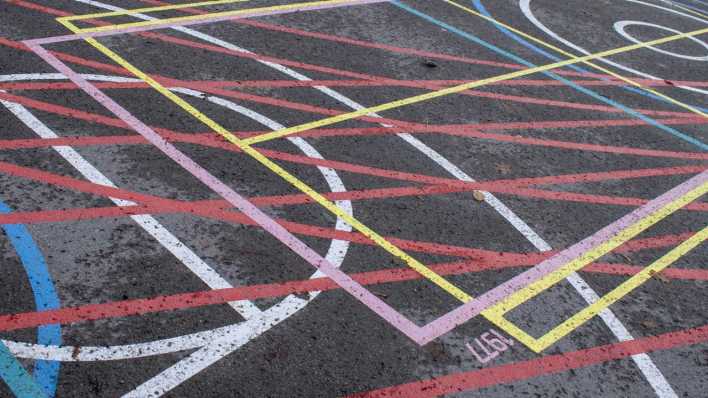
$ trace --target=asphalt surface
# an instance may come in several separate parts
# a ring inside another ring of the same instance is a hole
[[[113,397],[117,396],[290,397],[398,396],[413,397],[705,397],[708,390],[708,334],[705,311],[708,300],[708,248],[701,239],[608,308],[537,352],[482,315],[467,319],[428,342],[415,341],[365,302],[319,273],[275,234],[235,209],[188,167],[183,167],[20,42],[72,33],[55,18],[167,4],[154,1],[1,1],[0,6],[0,188],[2,236],[1,316],[0,396]],[[272,169],[242,151],[165,96],[152,89],[82,39],[42,46],[224,185],[257,205],[261,211],[396,312],[421,328],[463,305],[457,297],[409,268],[412,262],[386,250],[390,242],[474,298],[516,277],[675,188],[703,178],[708,158],[708,32],[697,36],[625,52],[592,61],[605,72],[581,63],[510,79],[493,79],[484,86],[304,131],[252,145],[293,176],[338,204],[338,214],[325,209]],[[402,99],[582,55],[579,46],[591,54],[707,28],[708,3],[699,0],[495,1],[447,1],[405,0],[310,10],[101,37],[97,41],[172,90],[176,97],[242,139]],[[633,220],[646,227],[630,236],[617,232],[605,238],[627,242],[508,312],[504,318],[537,339],[707,227],[707,202],[701,193],[666,214]],[[162,19],[294,3],[289,1],[252,1],[144,13]],[[79,28],[139,21],[136,17],[125,15],[75,21]],[[524,39],[473,13],[482,12],[567,54]],[[340,218],[348,213],[387,241],[378,245]],[[653,94],[607,75],[607,69],[656,90]],[[197,299],[212,288],[229,294],[201,304]],[[146,306],[137,300],[197,292]],[[69,309],[51,316],[40,312],[59,308]]]

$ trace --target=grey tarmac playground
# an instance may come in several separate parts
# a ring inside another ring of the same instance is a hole
[[[708,398],[708,0],[209,0],[0,0],[0,20],[0,397],[652,397]]]

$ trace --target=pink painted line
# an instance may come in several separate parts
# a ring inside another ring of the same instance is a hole
[[[151,143],[273,236],[331,279],[338,285],[416,343],[423,345],[476,316],[486,309],[510,295],[558,269],[571,260],[611,238],[627,227],[702,184],[708,181],[708,170],[690,179],[618,220],[589,237],[493,289],[422,327],[415,324],[330,263],[247,200],[234,191],[172,145],[168,141],[138,119],[39,45],[29,41],[24,41],[30,49],[132,128]]]
[[[352,0],[346,2],[306,6],[290,9],[274,10],[255,12],[226,16],[221,16],[196,20],[166,22],[152,25],[120,28],[114,30],[93,32],[73,34],[34,39],[23,41],[29,45],[41,45],[97,37],[102,37],[123,34],[155,30],[174,27],[196,25],[247,18],[292,13],[304,11],[322,10],[349,6],[362,5],[386,2],[391,0]]]
[[[335,267],[329,262],[246,199],[237,193],[206,170],[129,112],[43,48],[29,43],[24,43],[35,53],[122,120],[166,155],[268,232],[314,267],[322,272],[354,297],[359,300],[396,328],[415,341],[419,340],[420,328],[373,294],[353,279]]]
[[[646,217],[652,213],[703,184],[708,182],[708,169],[693,177],[600,230],[591,236],[562,251],[549,259],[507,281],[469,302],[444,315],[422,328],[423,335],[420,344],[424,344],[451,330],[457,326],[476,316],[488,308],[514,293],[557,270],[564,265],[612,238],[631,225]]]

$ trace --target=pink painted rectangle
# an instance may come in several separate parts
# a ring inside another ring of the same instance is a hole
[[[488,308],[514,293],[557,270],[571,260],[598,246],[639,220],[708,181],[708,170],[697,175],[621,218],[587,238],[566,249],[532,268],[488,291],[477,298],[453,310],[422,327],[415,324],[329,262],[246,199],[227,186],[108,96],[45,49],[42,44],[76,40],[88,37],[96,37],[158,29],[167,27],[200,24],[256,16],[248,14],[235,16],[144,27],[120,29],[113,31],[61,36],[23,41],[30,49],[132,128],[161,151],[239,210],[249,217],[261,227],[316,268],[320,270],[346,291],[415,342],[423,345],[475,317]],[[362,0],[336,4],[339,6],[379,3],[385,0]],[[317,6],[304,9],[311,10],[333,7]]]

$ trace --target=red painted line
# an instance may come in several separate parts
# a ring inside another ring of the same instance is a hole
[[[506,63],[456,56],[445,54],[400,47],[391,46],[378,43],[362,41],[338,36],[306,31],[245,19],[241,21],[234,20],[230,22],[236,23],[243,22],[243,24],[270,30],[283,32],[300,36],[316,38],[341,43],[364,47],[417,56],[472,64],[497,67],[507,69],[516,69],[520,70],[528,68],[522,65]],[[615,79],[608,75],[592,73],[583,73],[568,71],[559,71],[559,74],[571,76],[594,77]],[[195,8],[186,8],[179,11],[194,14],[205,14],[207,11]],[[156,5],[167,5],[171,3],[161,1],[149,0],[140,0],[141,2]]]
[[[519,70],[527,69],[527,66],[493,61],[483,60],[415,49],[400,47],[379,43],[353,39],[344,37],[316,32],[312,32],[278,25],[269,24],[264,22],[246,19],[239,21],[233,21],[237,23],[274,31],[278,31],[299,36],[316,38],[329,41],[348,44],[361,47],[384,50],[401,54],[413,55],[413,56],[472,64]],[[595,73],[566,71],[560,70],[556,72],[561,75],[567,76],[604,78],[614,80],[615,78],[608,75]]]
[[[576,174],[531,178],[511,179],[470,183],[446,179],[435,179],[435,183],[445,183],[441,185],[415,186],[392,188],[359,190],[337,193],[324,193],[331,200],[340,200],[351,199],[356,200],[421,195],[432,195],[468,191],[476,189],[544,199],[615,205],[638,206],[647,201],[642,199],[571,193],[524,188],[524,186],[541,184],[580,183],[618,179],[698,173],[703,170],[703,166],[684,166],[680,167]],[[0,170],[49,183],[58,181],[63,186],[91,193],[104,194],[106,187],[63,177],[41,171],[43,177],[39,177],[35,169],[23,168],[5,163],[0,166]],[[57,221],[70,221],[73,217],[80,219],[102,217],[88,209],[78,211],[51,213],[27,213],[17,212],[0,216],[1,223],[25,223]],[[302,194],[253,198],[255,205],[278,205],[311,203],[311,199]],[[180,202],[180,208],[190,207],[192,211],[196,209],[217,206],[221,212],[227,207],[225,202],[209,201],[204,203],[194,202]],[[174,202],[166,202],[161,205],[155,204],[143,209],[144,214],[176,211]],[[708,204],[698,203],[687,206],[687,209],[704,211],[708,209]],[[410,180],[421,183],[427,176],[411,175]],[[138,210],[133,209],[122,215],[133,215]],[[154,197],[142,196],[148,198],[163,200]],[[126,194],[136,194],[122,191]]]
[[[507,179],[486,181],[475,183],[469,183],[449,178],[434,177],[425,175],[378,168],[338,161],[312,158],[300,155],[276,151],[263,151],[268,157],[289,162],[330,168],[354,173],[425,184],[434,185],[444,185],[479,189],[483,187],[481,183],[492,185],[506,184],[504,186],[516,186],[580,183],[611,180],[698,173],[704,170],[705,166],[686,166],[584,173],[539,177]],[[125,135],[123,136],[77,136],[48,139],[22,139],[0,140],[0,150],[35,148],[44,148],[54,146],[76,146],[144,144],[144,139],[136,135]],[[198,134],[188,134],[164,131],[164,135],[171,142],[185,142],[214,147],[239,152],[237,148],[227,143],[210,133]],[[690,158],[692,153],[685,153],[677,152],[676,157]]]
[[[389,78],[352,72],[347,72],[340,69],[329,68],[324,71],[321,66],[295,62],[285,59],[264,56],[257,54],[252,54],[224,49],[220,47],[201,43],[190,40],[180,39],[159,33],[149,32],[142,32],[143,36],[190,47],[248,58],[275,62],[294,67],[313,70],[348,77],[356,77],[386,85],[393,85],[431,89],[437,90],[446,86],[442,84],[434,84],[423,82],[402,81]],[[557,106],[613,113],[622,113],[623,111],[608,106],[585,104],[528,97],[498,94],[476,90],[471,90],[459,94],[480,97],[485,97],[494,99],[536,104],[546,106]],[[648,109],[635,109],[638,111],[650,116],[668,116],[689,117],[693,114],[682,112],[660,111]],[[276,102],[272,105],[283,106],[308,111],[308,107],[303,104],[297,104],[281,100]],[[267,97],[256,96],[251,94],[241,98],[248,100],[266,103]],[[156,75],[157,80],[164,83],[175,80]],[[362,117],[358,119],[365,121],[376,122],[375,118]],[[338,111],[319,108],[327,114]],[[193,88],[199,88],[195,82]],[[208,90],[205,86],[201,90]],[[178,85],[185,86],[184,82]],[[393,123],[399,125],[403,122]],[[379,119],[380,123],[385,119]],[[391,124],[391,120],[386,122]]]
[[[502,142],[506,142],[525,145],[594,152],[653,157],[678,157],[675,152],[668,151],[594,144],[587,144],[574,142],[526,137],[515,135],[485,133],[480,131],[478,126],[469,129],[465,127],[454,127],[450,125],[440,126],[429,125],[424,129],[379,128],[321,129],[295,134],[292,136],[310,137],[357,136],[383,135],[394,134],[402,132],[421,133],[438,133],[472,138],[487,139]],[[642,121],[626,120],[612,120],[604,122],[586,121],[569,122],[568,124],[591,125],[598,127],[610,125],[617,126],[630,126],[643,125]],[[708,124],[708,119],[702,118],[681,118],[670,120],[664,119],[659,121],[665,124]],[[684,159],[706,159],[706,153],[690,152]],[[528,122],[538,127],[550,122]]]
[[[83,111],[46,102],[32,99],[7,93],[0,92],[0,99],[20,104],[27,107],[44,111],[76,119],[109,126],[116,127],[123,129],[128,129],[127,125],[119,119]]]
[[[533,189],[519,189],[517,186],[512,189],[501,186],[500,187],[480,185],[475,185],[475,189],[481,189],[496,192],[506,193],[544,199],[569,201],[589,203],[634,206],[638,206],[646,202],[646,200],[635,198],[627,198],[549,191]],[[0,98],[49,111],[55,112],[69,116],[100,123],[112,125],[118,127],[125,127],[121,121],[107,117],[76,110],[8,94],[0,93]],[[708,208],[708,204],[700,203],[694,203],[685,208],[689,210],[697,210],[704,211]],[[518,137],[511,136],[513,142],[534,142],[538,139]],[[420,175],[413,176],[418,182],[427,182],[420,179]],[[595,147],[595,145],[589,144],[576,144],[576,146],[586,146]],[[700,158],[705,158],[708,154],[701,154]],[[477,135],[482,134],[486,136],[490,134],[477,133]],[[470,183],[464,183],[468,188]],[[233,147],[225,143],[224,143],[227,147]],[[684,154],[685,159],[689,157]]]
[[[60,176],[52,173],[15,165],[5,162],[0,162],[0,172],[16,176],[98,195],[123,199],[146,205],[156,206],[168,211],[186,213],[218,220],[246,225],[254,225],[253,221],[242,214],[215,206],[213,202],[198,204],[162,198],[154,196],[132,192],[123,189],[103,186],[69,177]],[[467,257],[492,261],[498,256],[493,252],[435,243],[414,241],[392,237],[386,237],[390,242],[404,250],[462,257]],[[329,228],[313,226],[279,219],[280,224],[293,233],[328,239],[339,239],[361,244],[374,245],[368,238],[358,233],[338,231]],[[92,212],[110,212],[116,210],[83,209],[76,212],[84,217],[90,217]],[[522,254],[523,258],[530,259],[536,258],[539,254]],[[480,182],[479,186],[484,187]],[[118,215],[121,213],[112,213]]]
[[[382,83],[380,84],[435,90],[446,87],[445,85],[404,81],[391,78],[354,72],[291,61],[286,59],[235,51],[212,45],[152,32],[145,32],[144,36],[187,47],[243,58],[267,61],[293,67],[352,78],[356,78]],[[546,106],[557,106],[613,113],[623,113],[623,111],[608,106],[585,104],[509,95],[505,95],[475,90],[468,90],[458,94],[470,96],[529,103]],[[202,87],[202,90],[221,95],[234,94],[234,91],[226,91],[213,88]],[[640,109],[634,110],[649,115],[657,115],[656,110]],[[376,122],[376,118],[368,119],[362,117],[357,119]],[[681,116],[691,116],[689,113],[677,112]],[[259,101],[264,101],[266,97],[261,97]],[[334,112],[331,110],[322,110],[326,112]]]
[[[586,367],[629,357],[633,355],[677,348],[706,342],[708,338],[708,325],[704,326],[616,343],[565,353],[545,356],[540,358],[497,366],[489,368],[458,373],[409,383],[351,395],[350,398],[385,398],[405,397],[428,398],[480,389],[504,383],[516,382],[542,376]]]
[[[413,129],[401,127],[335,128],[324,128],[312,130],[297,134],[296,136],[307,137],[363,136],[396,134],[402,132],[437,132],[454,135],[456,131],[463,131],[457,135],[465,136],[478,131],[525,130],[589,128],[620,127],[638,126],[645,125],[643,121],[631,119],[601,119],[599,120],[565,120],[514,122],[494,122],[478,123],[417,126]],[[662,123],[670,125],[685,125],[708,124],[704,117],[683,117],[681,118],[659,119]]]
[[[678,245],[696,233],[693,232],[673,235],[665,235],[631,240],[615,250],[615,251],[625,253],[660,247],[670,247]]]
[[[10,4],[14,4],[25,8],[34,10],[42,12],[48,14],[58,16],[69,16],[73,14],[57,9],[37,4],[29,2],[22,0],[7,0],[6,2]]]
[[[85,221],[90,219],[122,217],[143,214],[164,214],[177,212],[173,206],[147,205],[103,208],[102,207],[58,210],[46,210],[30,212],[16,212],[5,214],[0,214],[0,224],[29,224],[53,222]],[[475,185],[461,186],[438,185],[360,190],[354,190],[343,192],[323,193],[330,200],[358,200],[387,199],[408,196],[419,196],[434,195],[470,191],[488,184],[501,185],[505,184],[502,180],[479,183],[479,187]],[[259,206],[279,206],[312,203],[312,198],[302,194],[248,198],[255,204]],[[561,200],[595,204],[599,203],[598,196],[584,195],[579,198],[569,194],[559,198],[555,196],[563,193],[553,191],[525,190],[526,196],[549,198],[553,200]],[[221,210],[230,209],[229,204],[222,200],[205,200],[188,202],[190,207],[200,207],[217,208]],[[605,200],[605,204],[632,206],[639,206],[645,202],[641,200],[611,197],[599,197]],[[698,204],[686,208],[690,210],[704,211],[708,210],[704,204]],[[508,191],[506,189],[491,189],[497,192]],[[509,180],[508,184],[513,185],[514,180]]]
[[[102,196],[128,200],[145,205],[159,206],[169,211],[185,213],[215,219],[220,221],[236,223],[246,225],[256,225],[251,219],[240,213],[223,209],[209,204],[200,206],[193,203],[161,198],[150,195],[137,193],[118,188],[109,187],[34,169],[15,165],[5,162],[0,162],[0,172],[16,176]],[[453,256],[479,258],[486,258],[495,256],[492,252],[462,247],[394,238],[389,238],[390,242],[397,245],[402,249],[416,251],[429,251],[433,253]],[[373,245],[375,244],[361,233],[337,231],[330,228],[314,226],[278,219],[277,222],[293,233],[328,239],[340,239],[362,244]],[[89,218],[92,212],[110,212],[115,210],[100,209],[84,209],[78,212]]]
[[[543,199],[549,201],[565,201],[583,203],[610,205],[631,206],[638,207],[649,202],[650,199],[589,194],[585,194],[570,192],[541,190],[539,189],[508,187],[494,188],[488,190],[495,193],[505,193],[517,196],[522,196],[532,198]],[[708,211],[708,203],[702,202],[695,202],[683,207],[684,210],[704,211]]]
[[[191,87],[246,88],[309,88],[317,86],[340,87],[391,87],[393,82],[388,82],[365,80],[342,80],[310,80],[306,81],[292,80],[257,80],[223,81],[216,80],[206,81],[182,81]],[[0,89],[9,90],[73,90],[78,88],[71,82],[7,82],[0,84]],[[491,83],[488,86],[502,86],[543,87],[556,86],[565,87],[565,83],[555,80],[518,79]],[[688,85],[694,87],[708,87],[708,82],[698,81],[675,81],[671,85],[662,80],[636,79],[645,86],[662,87],[671,87],[675,85]],[[114,89],[148,88],[148,84],[141,82],[96,82],[95,85],[100,88]],[[408,84],[432,84],[444,86],[453,86],[469,82],[469,80],[397,80]],[[608,86],[623,86],[627,84],[622,81],[592,80],[575,80],[574,83],[583,86],[601,87]],[[684,115],[692,115],[691,113],[666,111],[665,114]]]
[[[320,129],[300,134],[305,137],[312,136],[322,137],[327,136],[368,135],[390,134],[402,132],[432,132],[492,140],[527,145],[566,149],[630,155],[656,157],[664,157],[686,159],[708,159],[708,153],[655,150],[592,144],[586,144],[564,141],[522,137],[513,135],[495,134],[484,133],[477,130],[500,130],[507,128],[527,129],[534,128],[561,128],[596,127],[604,125],[623,126],[643,125],[643,122],[636,120],[612,120],[600,121],[560,121],[538,122],[504,123],[482,123],[467,125],[461,125],[423,126],[414,128],[404,128],[400,127],[386,128],[381,127],[349,129],[345,128],[335,129]],[[16,102],[31,108],[101,124],[127,129],[123,122],[118,119],[82,111],[24,97],[0,92],[0,99]],[[666,124],[697,124],[708,123],[706,118],[678,118],[660,120]],[[216,137],[212,139],[207,139],[207,143],[222,142],[218,146],[224,149],[233,150]],[[164,135],[171,135],[172,131],[157,127],[152,127]],[[235,134],[244,136],[264,133],[260,132],[235,132]],[[199,136],[199,140],[204,140],[203,136]]]
[[[25,212],[18,211],[6,214],[0,214],[0,224],[29,224],[57,222],[83,221],[100,218],[110,218],[146,214],[165,214],[178,212],[173,206],[153,205],[84,208],[72,209],[31,211]],[[387,199],[408,196],[420,196],[444,194],[454,192],[462,192],[474,190],[475,186],[463,186],[431,185],[433,186],[391,188],[348,191],[322,194],[330,200],[358,200]],[[257,206],[279,206],[312,203],[312,199],[302,194],[269,196],[249,198]],[[231,208],[224,200],[200,200],[202,201],[185,202],[189,208],[217,208],[223,211]],[[605,204],[636,206],[643,204],[643,200],[610,197]],[[580,200],[576,198],[565,198],[560,200],[588,203],[598,203],[595,196],[587,195]],[[557,192],[537,191],[530,190],[537,196],[552,196]],[[688,208],[691,210],[706,211],[706,206],[702,204]],[[493,184],[504,184],[500,181]]]
[[[242,93],[210,87],[196,87],[195,88],[219,95],[293,109],[332,116],[345,112],[330,109],[250,94]],[[85,61],[79,58],[66,54],[53,52],[58,58],[71,62],[76,62],[102,70],[106,70],[126,76],[127,72],[117,67],[92,61]],[[547,105],[564,105],[560,103],[553,104],[546,100],[473,91],[470,94],[497,99],[517,100]],[[376,123],[383,122],[407,128],[416,128],[426,129],[426,125],[382,118],[375,118],[363,117],[358,120]],[[644,121],[636,120],[628,120],[623,123],[611,120],[607,121],[585,121],[584,127],[596,127],[616,125],[624,126],[629,125],[644,125]],[[597,105],[577,104],[565,105],[615,113],[619,111],[611,107],[604,107]],[[189,82],[183,82],[156,75],[155,78],[165,84],[173,85],[190,86]],[[191,43],[198,46],[206,46],[202,44],[158,34],[159,39],[179,40],[185,43]],[[27,50],[23,45],[0,38],[0,44],[11,45],[16,48]],[[222,52],[233,53],[239,57],[245,53],[235,52],[218,47],[206,45]],[[548,128],[567,128],[580,127],[571,122],[567,125],[556,124],[557,127],[545,127]],[[691,123],[706,123],[705,118],[692,118]],[[683,113],[677,113],[681,116],[687,116],[686,120],[676,120],[677,124],[687,122],[690,115]],[[372,77],[375,79],[397,82],[391,79]],[[311,131],[302,135],[306,136],[319,133]],[[437,86],[429,88],[437,89],[443,86]],[[449,129],[448,133],[455,133]],[[144,33],[154,35],[154,33]]]
[[[331,87],[393,86],[392,82],[353,80],[299,81],[279,80],[277,81],[182,81],[177,85],[208,92],[212,89],[241,88],[254,87],[266,87],[270,88],[326,86]],[[479,89],[460,93],[462,95],[555,107],[588,110],[609,113],[623,113],[623,111],[613,107],[564,101],[551,100],[527,96],[507,95],[483,91]],[[75,85],[66,82],[38,83],[0,83],[0,89],[8,91],[39,90],[63,90],[76,89]],[[467,82],[470,80],[448,81],[430,81],[398,80],[405,83],[396,86],[406,86],[415,85],[428,88],[440,88]],[[109,82],[95,82],[95,86],[102,89],[124,89],[149,88],[147,84],[140,82],[121,83]],[[672,111],[662,111],[647,109],[636,109],[642,113],[651,116],[684,117],[695,117],[693,113]],[[494,85],[529,85],[550,86],[544,81],[521,81],[512,80],[500,82]],[[298,106],[303,110],[310,112],[314,110],[321,114],[326,108],[314,107],[307,109],[302,108],[304,105],[291,102],[282,102],[290,107]],[[252,95],[240,98],[259,102],[263,101],[263,96]],[[603,81],[584,81],[589,85],[600,85],[591,83],[614,83]],[[553,81],[562,85],[566,83]],[[242,93],[228,92],[237,95]]]
[[[185,84],[180,81],[165,80],[173,85],[180,86],[188,85],[192,88],[216,95],[245,100],[309,112],[319,114],[333,116],[347,112],[302,104],[283,100],[276,101],[272,98],[239,92],[226,90],[210,85],[201,85],[197,83],[191,83]],[[513,102],[517,102],[544,106],[578,109],[608,113],[621,114],[623,111],[607,106],[572,102],[552,100],[525,96],[492,93],[477,89],[458,93],[461,95]],[[665,116],[698,119],[694,114],[684,112],[664,111],[659,111],[648,109],[634,109],[638,112],[652,116]],[[424,126],[413,122],[404,122],[394,119],[361,117],[361,120],[373,123],[377,121],[401,126],[418,127]],[[421,83],[419,87],[435,90],[448,86],[435,84]],[[637,125],[647,125],[643,121],[637,120]]]
[[[448,178],[434,177],[418,174],[376,168],[337,161],[310,158],[305,156],[273,151],[263,151],[268,156],[275,159],[309,165],[326,167],[349,172],[425,184],[458,187],[462,190],[489,188],[494,189],[492,185],[513,186],[517,187],[529,185],[583,183],[616,179],[635,178],[697,173],[704,170],[704,166],[687,166],[663,168],[572,174],[568,175],[512,179],[471,183]],[[138,144],[145,143],[141,136],[114,136],[88,137],[65,137],[53,139],[32,139],[0,140],[0,149],[10,149],[44,147],[56,145],[68,145],[72,146],[89,145],[127,144]],[[174,133],[164,133],[171,142],[190,142],[203,145],[211,145],[225,149],[236,151],[234,146],[219,140],[216,144],[209,143],[213,135],[204,136]]]
[[[223,304],[231,301],[278,297],[293,294],[340,289],[338,285],[326,277],[320,278],[185,293],[142,299],[137,299],[85,305],[45,311],[0,315],[0,331],[4,331],[36,327],[42,325],[58,323],[63,324],[129,316]],[[533,258],[523,258],[517,253],[502,253],[498,258],[502,261],[481,263],[477,260],[471,260],[433,265],[431,268],[440,275],[458,275],[473,272],[479,272],[523,266],[528,267],[535,265],[541,259],[548,257],[554,253],[539,254]],[[398,268],[356,273],[349,275],[362,285],[370,285],[417,280],[421,280],[423,276],[409,268]],[[633,275],[642,270],[642,267],[619,264],[610,264],[598,263],[586,267],[583,272],[603,273],[618,275]],[[696,269],[670,269],[661,273],[669,278],[689,280],[708,280],[708,270]],[[520,259],[528,260],[524,263],[514,263]]]

